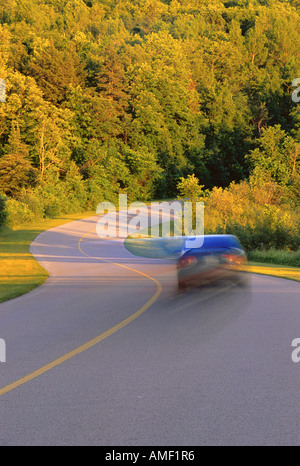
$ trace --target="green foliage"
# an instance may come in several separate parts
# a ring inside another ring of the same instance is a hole
[[[54,104],[60,104],[65,101],[68,88],[71,85],[75,87],[83,85],[85,76],[84,71],[84,63],[82,63],[79,56],[73,49],[65,50],[60,50],[51,43],[48,45],[36,48],[31,59],[28,63],[24,71],[31,76],[34,77],[46,100]]]
[[[55,217],[65,213],[77,213],[82,211],[85,209],[87,202],[87,195],[84,181],[83,181],[78,169],[74,163],[71,163],[66,172],[63,179],[60,179],[58,172],[55,170],[49,171],[42,184],[36,187],[34,191],[34,194],[43,208],[45,217]]]
[[[0,228],[4,225],[5,225],[7,218],[6,201],[6,197],[0,195]]]
[[[7,225],[14,228],[15,227],[22,224],[27,224],[33,222],[35,218],[34,214],[26,203],[11,198],[7,200]]]
[[[178,182],[177,188],[179,192],[181,198],[186,199],[188,199],[193,202],[199,201],[204,199],[204,195],[205,195],[203,191],[204,185],[199,185],[199,181],[195,176],[193,173],[192,175],[188,175],[187,178],[181,178],[179,184]]]
[[[292,182],[296,175],[299,174],[299,165],[298,154],[299,148],[296,142],[281,129],[280,124],[267,129],[263,129],[261,138],[258,141],[259,147],[254,150],[247,156],[251,161],[253,168],[252,172],[253,176],[253,179],[270,179],[281,185],[287,185]]]
[[[240,240],[247,251],[258,250],[268,250],[272,248],[279,250],[280,249],[291,251],[295,251],[299,249],[300,245],[299,224],[299,217],[298,220],[298,229],[292,221],[291,213],[283,212],[282,210],[267,205],[262,211],[258,210],[255,217],[252,219],[248,219],[247,224],[241,224],[234,221],[234,219],[228,222],[226,229],[226,233],[234,234],[239,237]]]
[[[288,266],[300,267],[300,250],[296,251],[297,252],[282,250],[277,250],[273,248],[267,250],[256,250],[248,252],[248,260],[256,262],[269,263]]]
[[[237,235],[247,252],[255,250],[267,250],[271,249],[291,251],[297,251],[300,246],[300,214],[299,209],[295,209],[283,202],[282,188],[273,181],[269,181],[266,185],[261,186],[244,181],[237,184],[233,182],[228,188],[213,188],[210,192],[206,191],[203,197],[202,186],[199,186],[195,177],[191,177],[186,180],[182,180],[179,187],[182,193],[187,193],[186,186],[191,188],[190,192],[194,200],[205,200],[205,234],[221,234],[225,233]]]
[[[30,188],[26,190],[26,189],[23,188],[19,196],[18,200],[29,208],[33,215],[34,219],[34,221],[38,221],[44,218],[45,214],[45,207],[37,195],[37,194],[34,190]]]
[[[128,187],[127,189],[130,200],[138,200],[145,201],[154,197],[155,191],[155,181],[159,180],[161,176],[162,170],[157,161],[157,157],[155,153],[151,152],[146,148],[141,148],[137,150],[130,149],[129,147],[124,147],[124,152],[126,165],[129,169],[128,181]]]
[[[37,176],[37,171],[33,166],[28,157],[29,149],[21,140],[19,127],[13,127],[9,138],[9,142],[4,147],[4,154],[2,158],[0,158],[0,189],[7,195],[17,197],[23,187],[26,187],[34,184]]]
[[[298,1],[249,1],[91,0],[8,0],[0,2],[0,77],[6,80],[7,101],[0,104],[0,191],[10,197],[10,218],[52,216],[66,212],[78,212],[86,208],[94,209],[101,200],[115,200],[120,191],[127,193],[130,200],[147,200],[153,197],[166,198],[179,194],[184,197],[205,199],[209,214],[208,229],[222,231],[241,227],[246,242],[248,233],[260,245],[259,228],[264,232],[262,241],[270,247],[267,234],[272,235],[271,245],[282,243],[287,247],[297,247],[294,240],[288,241],[283,234],[295,236],[288,219],[282,224],[280,214],[298,208],[300,200],[300,178],[299,167],[300,121],[298,105],[291,100],[292,81],[300,76],[299,27],[300,14]]]

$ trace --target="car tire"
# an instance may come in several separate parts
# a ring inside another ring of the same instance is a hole
[[[235,281],[236,285],[242,289],[247,290],[249,287],[249,276],[247,275],[243,276],[239,276],[237,280]]]
[[[184,282],[178,282],[178,291],[181,292],[186,290],[186,283]]]

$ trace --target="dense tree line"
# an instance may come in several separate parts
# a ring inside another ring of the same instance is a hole
[[[6,80],[6,103],[0,103],[0,191],[9,197],[10,208],[19,212],[21,202],[35,215],[51,215],[63,211],[93,208],[104,199],[111,200],[120,192],[127,192],[129,199],[144,199],[175,196],[180,178],[194,174],[205,189],[226,188],[230,183],[247,179],[272,181],[289,189],[295,202],[299,201],[300,104],[292,101],[292,81],[300,75],[300,1],[270,0],[88,0],[0,0],[0,77]]]

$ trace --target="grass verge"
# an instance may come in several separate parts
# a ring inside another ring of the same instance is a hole
[[[86,217],[95,215],[95,212],[84,212],[86,213],[66,215],[52,219],[47,219],[38,223],[22,226],[12,229],[5,227],[0,230],[0,303],[20,296],[32,290],[46,281],[48,277],[48,273],[40,265],[30,253],[30,245],[36,236],[48,229]]]
[[[284,266],[300,267],[300,248],[298,251],[294,251],[278,250],[272,248],[268,250],[256,250],[248,252],[248,257],[249,261],[259,263],[268,264],[272,264]]]
[[[300,281],[300,268],[298,267],[286,266],[274,264],[266,263],[255,262],[249,261],[247,265],[243,266],[244,271],[254,273],[268,275],[280,278],[290,279],[293,280]]]

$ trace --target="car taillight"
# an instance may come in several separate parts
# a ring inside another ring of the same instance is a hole
[[[224,254],[221,256],[224,261],[231,265],[240,265],[245,264],[246,260],[245,256],[233,254],[228,253],[230,254]]]
[[[196,264],[197,262],[197,261],[196,257],[192,256],[185,256],[187,257],[182,257],[179,262],[179,267],[181,268]]]

